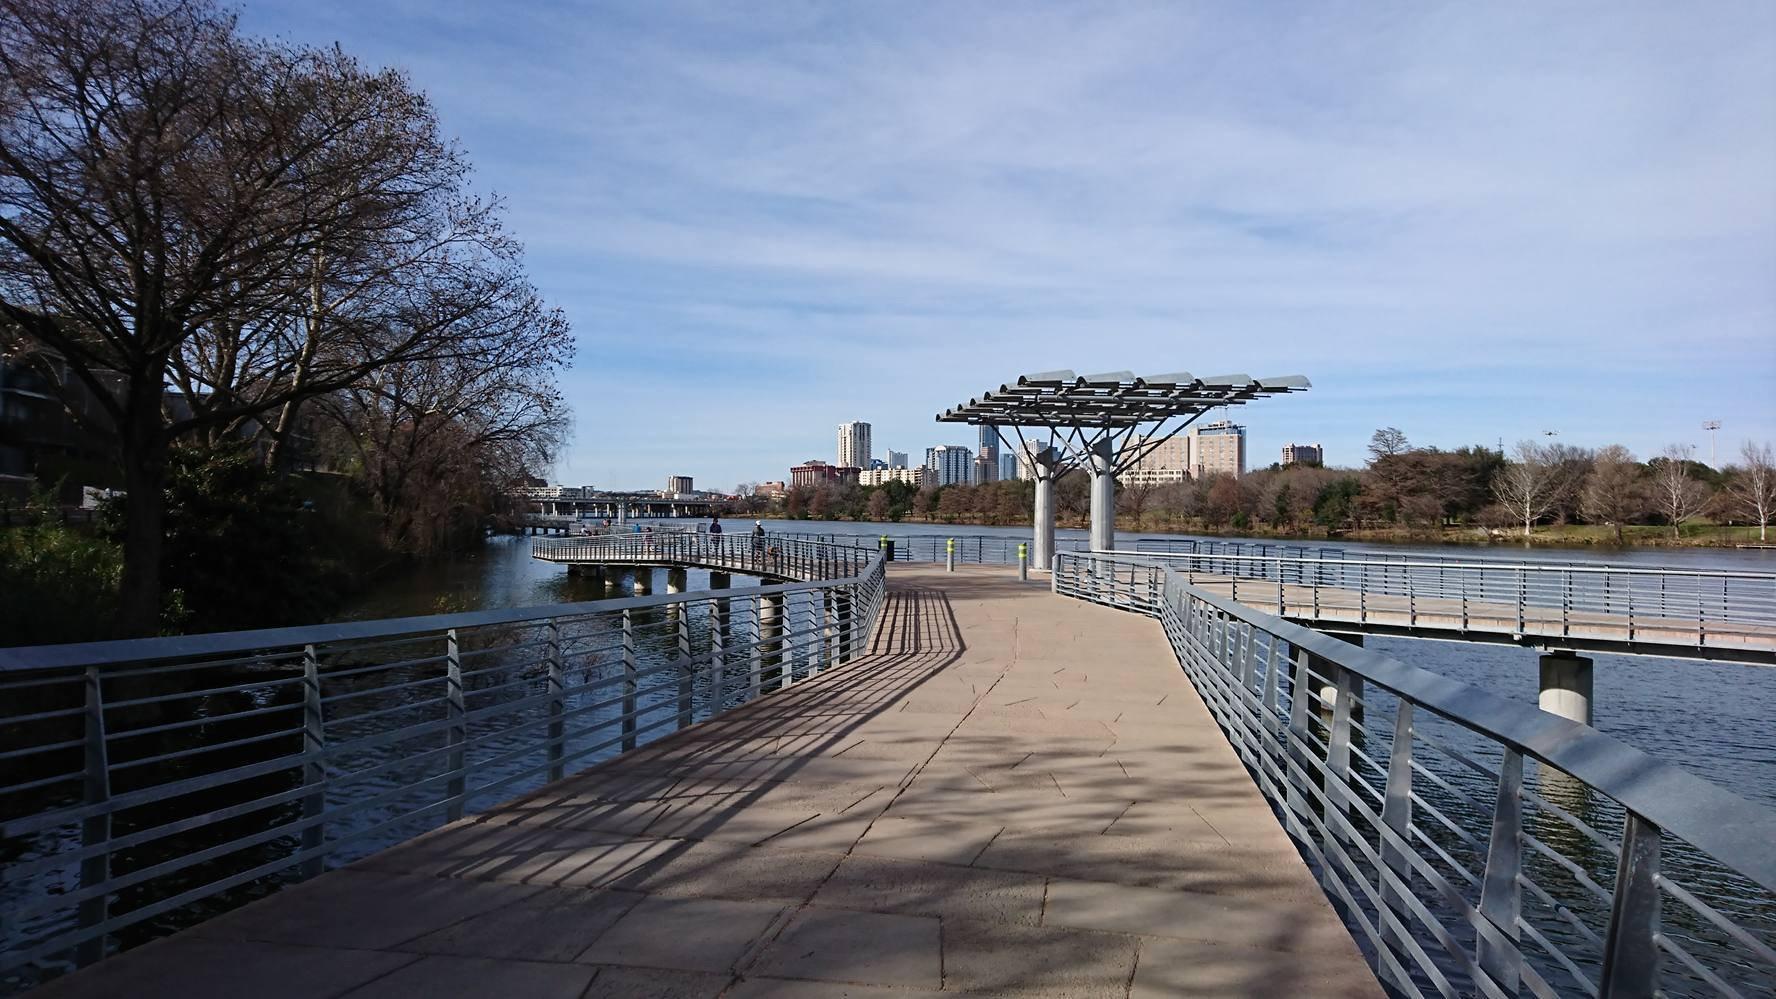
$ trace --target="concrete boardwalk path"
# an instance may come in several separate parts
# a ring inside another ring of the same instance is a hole
[[[1155,621],[1056,596],[1001,569],[943,570],[893,566],[888,607],[869,654],[854,663],[484,813],[54,983],[42,996],[454,997],[1039,995],[1044,996],[1381,996],[1381,987],[1178,667]]]

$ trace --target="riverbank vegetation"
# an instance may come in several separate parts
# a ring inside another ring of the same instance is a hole
[[[1362,469],[1332,469],[1302,465],[1274,466],[1240,476],[1214,475],[1163,485],[1120,485],[1117,494],[1118,527],[1125,530],[1418,542],[1507,540],[1554,545],[1638,544],[1725,545],[1765,541],[1776,510],[1776,448],[1747,442],[1735,463],[1718,470],[1690,459],[1681,448],[1672,447],[1644,462],[1619,445],[1593,450],[1526,440],[1508,454],[1478,446],[1451,450],[1411,446],[1403,432],[1385,427],[1372,438],[1370,459]],[[796,518],[1019,526],[1030,522],[1035,483],[1014,481],[917,489],[900,482],[877,487],[791,489],[772,510],[774,515]],[[1074,468],[1056,483],[1057,523],[1085,527],[1089,515],[1088,476]]]
[[[570,421],[554,380],[575,346],[567,320],[532,287],[498,201],[475,193],[466,156],[444,133],[429,102],[400,72],[363,66],[341,50],[242,36],[232,15],[205,0],[0,0],[0,302],[0,361],[48,386],[115,479],[70,484],[121,487],[122,493],[89,528],[40,517],[0,541],[0,612],[7,644],[23,644],[24,621],[51,604],[81,615],[80,639],[313,621],[378,562],[479,540],[484,520],[563,443]]]

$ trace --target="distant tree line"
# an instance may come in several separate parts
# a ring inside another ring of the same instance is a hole
[[[116,609],[117,634],[149,634],[163,625],[179,533],[177,498],[219,462],[211,482],[244,497],[273,495],[243,480],[243,462],[278,480],[297,467],[336,469],[375,513],[382,544],[420,552],[448,543],[561,445],[569,425],[554,376],[571,358],[574,340],[564,315],[545,304],[523,271],[520,244],[503,228],[500,204],[471,192],[467,158],[443,133],[430,102],[398,71],[365,67],[343,51],[242,36],[232,15],[206,0],[0,0],[0,347],[9,361],[67,377],[96,414],[95,429],[111,440],[126,498],[115,516],[121,556]],[[263,564],[257,586],[276,586],[289,567]],[[291,498],[280,492],[270,506],[281,513]]]
[[[1362,469],[1332,469],[1309,465],[1273,466],[1238,477],[1220,474],[1164,485],[1120,485],[1117,492],[1118,520],[1133,530],[1262,530],[1282,534],[1327,534],[1379,530],[1426,534],[1462,527],[1529,535],[1539,526],[1596,525],[1606,527],[1618,544],[1631,525],[1660,525],[1677,538],[1684,524],[1706,517],[1717,523],[1756,526],[1762,539],[1776,511],[1776,447],[1746,442],[1737,462],[1719,470],[1689,459],[1683,448],[1673,445],[1644,463],[1619,444],[1593,450],[1549,442],[1523,441],[1507,454],[1480,445],[1447,450],[1412,446],[1401,430],[1382,427],[1371,439],[1368,462]],[[1030,522],[1035,485],[1027,480],[915,489],[905,484],[843,488],[831,485],[789,490],[777,512],[793,518],[896,521],[910,518],[932,522],[1014,525]],[[1056,483],[1057,514],[1063,522],[1084,522],[1089,512],[1088,477],[1074,469]]]

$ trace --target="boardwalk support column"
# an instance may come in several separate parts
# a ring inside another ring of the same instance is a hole
[[[768,594],[760,597],[758,606],[759,618],[759,632],[758,641],[765,658],[765,665],[778,664],[775,684],[766,683],[765,689],[775,690],[782,686],[782,645],[784,597],[780,594]]]
[[[1589,726],[1593,719],[1593,660],[1565,650],[1558,650],[1540,657],[1539,705],[1542,710]]]
[[[652,594],[653,584],[653,571],[652,567],[636,566],[633,573],[633,592],[635,596],[648,596]]]
[[[688,571],[684,568],[668,568],[667,573],[667,594],[680,594],[686,592],[688,588]]]

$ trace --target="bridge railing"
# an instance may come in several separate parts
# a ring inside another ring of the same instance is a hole
[[[1061,555],[1054,581],[1056,592],[1154,616],[1161,621],[1180,664],[1343,915],[1381,978],[1407,996],[1767,994],[1776,971],[1776,814],[1592,729],[1305,628],[1202,589],[1178,565],[1094,555]]]
[[[122,642],[0,649],[0,843],[0,980],[32,982],[373,852],[845,662],[866,648],[883,603],[885,561],[877,552],[846,547],[824,565],[846,571],[808,582],[448,615]]]
[[[1233,598],[1277,610],[1281,616],[1323,621],[1400,624],[1409,629],[1425,625],[1454,630],[1501,631],[1526,637],[1620,638],[1627,643],[1690,644],[1700,648],[1758,646],[1776,655],[1776,573],[1735,570],[1700,570],[1596,564],[1392,558],[1137,552],[1111,553],[1165,561],[1189,582],[1226,587]]]
[[[880,556],[874,539],[860,538],[817,539],[768,533],[760,539],[749,534],[643,533],[538,540],[532,544],[532,558],[562,563],[675,564],[802,580],[824,579],[854,575]]]

